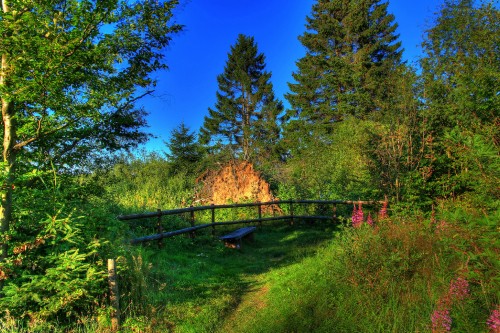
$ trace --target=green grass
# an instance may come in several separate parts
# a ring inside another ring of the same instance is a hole
[[[238,250],[225,248],[221,242],[211,236],[209,230],[200,233],[193,239],[182,236],[164,240],[164,246],[160,251],[154,243],[136,252],[135,259],[126,264],[127,270],[122,272],[124,281],[135,281],[125,289],[135,290],[136,295],[131,294],[123,297],[124,314],[127,318],[124,326],[126,330],[191,332],[216,332],[249,295],[260,292],[264,276],[301,262],[305,258],[313,256],[322,245],[332,239],[337,227],[329,223],[322,222],[314,224],[299,224],[288,226],[282,223],[268,224],[256,230],[254,242],[244,242],[242,249]],[[216,229],[219,235],[226,231],[221,229]],[[234,226],[225,230],[238,228]]]
[[[464,227],[459,223],[450,223],[437,227],[425,220],[395,219],[383,222],[375,229],[365,225],[362,229],[343,228],[327,222],[318,222],[314,224],[298,223],[293,226],[276,223],[257,230],[254,242],[245,242],[241,250],[229,249],[205,230],[192,239],[182,236],[165,240],[161,251],[154,242],[145,247],[133,247],[133,253],[122,260],[124,332],[349,332],[426,332],[431,330],[431,315],[449,289],[450,282],[460,276],[470,280],[470,295],[463,301],[450,304],[453,332],[487,332],[486,322],[489,312],[498,302],[498,292],[492,268],[480,273],[479,267],[494,267],[490,257],[483,257],[478,246],[484,231]],[[217,228],[218,235],[238,227]]]
[[[206,228],[193,239],[183,236],[165,239],[163,248],[159,250],[155,242],[143,247],[129,247],[118,260],[121,294],[122,332],[250,332],[430,332],[432,327],[431,316],[449,292],[451,282],[459,277],[468,279],[470,291],[465,299],[447,303],[452,319],[452,332],[487,332],[486,322],[490,313],[499,303],[497,246],[485,236],[488,228],[468,226],[460,222],[446,222],[432,223],[422,219],[396,218],[380,222],[375,229],[365,224],[361,229],[346,228],[324,221],[313,224],[301,223],[289,226],[282,223],[266,224],[257,230],[254,242],[245,242],[240,250],[228,249]],[[109,332],[109,308],[103,307],[97,318],[82,318],[80,327],[68,332]],[[6,332],[29,332],[17,326],[14,318],[10,318],[9,326],[4,327]],[[239,227],[217,228],[217,236]],[[54,325],[53,332],[63,332]]]

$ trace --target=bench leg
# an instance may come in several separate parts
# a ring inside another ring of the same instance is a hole
[[[239,240],[235,242],[225,241],[224,243],[225,247],[230,248],[236,249],[240,249],[241,247],[241,240]]]

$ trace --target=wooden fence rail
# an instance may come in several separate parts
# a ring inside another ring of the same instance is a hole
[[[124,221],[151,218],[156,218],[156,234],[132,239],[129,243],[134,244],[158,240],[158,247],[162,247],[162,239],[189,233],[193,238],[196,231],[202,229],[212,227],[212,232],[214,235],[216,226],[239,224],[258,223],[261,227],[263,222],[283,220],[289,220],[292,225],[295,219],[328,219],[337,220],[337,205],[353,205],[357,204],[368,205],[374,205],[383,204],[385,201],[363,201],[341,200],[283,200],[279,201],[259,202],[238,204],[216,205],[181,208],[168,210],[163,210],[159,209],[155,212],[118,216],[118,219]],[[241,207],[257,207],[258,218],[233,221],[215,222],[215,211],[218,209],[243,208]],[[161,216],[185,214],[189,212],[189,217],[190,227],[172,231],[164,232],[161,220]],[[299,204],[312,205],[310,204],[328,205],[332,206],[332,215],[328,216],[320,215],[294,215],[294,205],[301,205]],[[288,205],[289,209],[289,214],[269,217],[262,217],[262,207],[266,206],[279,207],[281,211],[281,205]],[[195,212],[205,211],[211,210],[211,223],[207,223],[195,225]]]
[[[157,218],[156,223],[157,234],[132,239],[129,243],[134,244],[157,240],[160,248],[162,239],[188,233],[194,238],[196,230],[212,227],[212,233],[216,232],[214,227],[227,225],[257,223],[261,226],[263,222],[282,220],[290,220],[290,224],[293,224],[295,219],[329,219],[336,220],[337,204],[346,205],[353,205],[357,204],[368,205],[374,205],[383,204],[385,201],[361,201],[339,200],[285,200],[281,201],[259,202],[253,203],[231,204],[219,205],[201,206],[167,210],[161,210],[159,209],[155,212],[151,212],[139,214],[125,215],[118,216],[118,219],[124,221],[151,218]],[[258,218],[232,221],[216,222],[215,213],[216,209],[241,208],[243,207],[258,207]],[[164,232],[161,221],[162,216],[183,214],[190,213],[189,220],[191,227],[181,229],[172,231]],[[294,215],[294,211],[293,204],[304,204],[308,205],[312,204],[327,205],[332,205],[332,215],[328,216],[308,215]],[[262,206],[273,206],[281,207],[281,205],[289,205],[289,214],[285,215],[266,217],[262,217]],[[211,210],[211,223],[195,225],[195,212],[205,211]]]

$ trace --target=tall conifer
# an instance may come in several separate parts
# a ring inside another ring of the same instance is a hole
[[[289,124],[289,133],[302,141],[305,136],[313,134],[313,138],[317,139],[321,133],[330,133],[334,124],[349,115],[363,119],[368,118],[375,118],[382,112],[387,102],[388,92],[392,92],[390,75],[401,62],[401,51],[393,15],[387,13],[388,3],[380,0],[319,0],[313,5],[311,17],[307,17],[307,30],[299,39],[307,50],[306,55],[297,62],[297,71],[292,75],[296,83],[288,83],[291,91],[286,97],[292,106],[287,115],[292,119]]]
[[[232,152],[232,157],[247,160],[254,161],[268,154],[279,138],[280,129],[277,123],[278,114],[283,110],[282,103],[275,99],[270,72],[265,71],[265,54],[259,53],[254,38],[240,34],[235,45],[231,49],[223,73],[217,77],[219,88],[217,92],[217,101],[214,108],[209,108],[209,115],[205,117],[204,123],[199,135],[203,143],[228,147]]]

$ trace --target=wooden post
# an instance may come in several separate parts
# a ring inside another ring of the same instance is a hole
[[[194,211],[193,209],[190,213],[190,219],[191,227],[194,227],[195,224],[195,220]],[[191,238],[195,238],[195,231],[190,232]],[[193,208],[192,204],[190,207],[191,208]]]
[[[157,220],[157,232],[158,234],[162,234],[163,233],[162,222],[162,216],[161,209],[158,208],[157,211],[158,215]],[[158,241],[158,248],[160,248],[161,250],[163,243],[162,238],[159,238]]]
[[[258,218],[259,226],[262,227],[262,206],[260,202],[259,201],[257,208],[258,206]]]
[[[110,302],[112,310],[111,313],[111,319],[112,331],[116,333],[119,329],[120,323],[119,295],[116,271],[116,264],[115,259],[108,259],[108,280],[110,292]]]
[[[294,220],[293,205],[293,200],[290,200],[290,212],[291,218],[290,225],[294,225]]]
[[[215,211],[214,204],[211,204],[211,215],[212,231],[212,235],[215,236]]]

